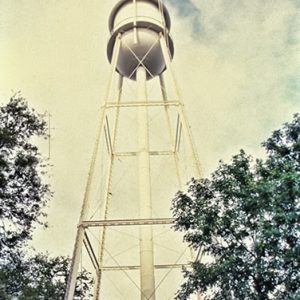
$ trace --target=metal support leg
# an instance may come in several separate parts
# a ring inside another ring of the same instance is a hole
[[[177,150],[175,149],[176,145],[175,144],[174,137],[171,124],[170,114],[169,110],[169,106],[164,106],[169,130],[169,134],[170,142],[173,148],[174,153],[173,155],[175,164],[177,179],[179,187],[179,189],[182,189],[182,181],[180,175],[179,161]],[[167,103],[168,99],[167,98],[166,86],[165,85],[163,74],[162,73],[159,77],[160,80],[160,84],[164,102]]]
[[[139,175],[139,188],[140,210],[140,218],[151,219],[152,215],[151,192],[150,167],[149,144],[148,119],[148,112],[146,106],[140,106],[138,109],[138,129],[139,151],[138,157]],[[141,268],[140,272],[141,288],[141,300],[155,300],[155,290],[154,267],[153,242],[153,234],[151,226],[140,226],[140,262]],[[146,71],[143,67],[139,67],[137,71],[138,101],[143,101],[147,100],[146,83]]]
[[[181,99],[181,95],[178,87],[176,78],[172,67],[170,54],[166,43],[166,39],[164,38],[163,34],[161,34],[160,39],[160,43],[162,50],[166,66],[169,71],[171,75],[175,90],[176,93],[180,103],[179,110],[179,114],[181,121],[182,119],[183,127],[185,133],[188,138],[192,151],[192,153],[195,165],[195,170],[197,174],[198,178],[201,178],[202,174],[201,168],[198,156],[190,128],[186,117],[186,113]],[[201,295],[199,294],[198,293],[197,298],[199,300],[203,299]],[[191,248],[191,253],[192,255],[193,250]]]
[[[86,186],[85,191],[83,203],[79,220],[80,224],[88,218],[89,209],[90,203],[90,199],[91,185],[95,170],[95,166],[97,155],[99,148],[103,130],[105,114],[105,105],[108,100],[108,95],[110,88],[112,84],[112,79],[115,71],[117,59],[119,53],[120,45],[120,36],[119,36],[116,43],[113,57],[111,73],[106,95],[104,99],[104,105],[102,107],[97,135],[92,157],[91,163]],[[77,275],[78,271],[83,243],[84,235],[84,229],[82,226],[78,226],[77,233],[74,248],[71,265],[65,296],[64,300],[73,300],[76,284]]]
[[[115,157],[115,148],[117,132],[120,109],[120,106],[116,106],[116,113],[114,122],[112,146],[112,152],[110,158],[108,169],[108,173],[106,181],[106,187],[104,197],[104,215],[100,217],[103,220],[107,220],[109,204],[109,202],[111,195],[111,184],[113,172],[113,168]],[[100,288],[101,284],[102,274],[101,268],[103,263],[103,257],[105,244],[106,230],[106,226],[104,226],[102,230],[102,234],[101,241],[99,246],[98,261],[100,268],[98,271],[94,293],[93,299],[98,300],[100,295]],[[118,89],[117,104],[120,104],[122,92],[123,80],[123,76],[119,75]]]
[[[183,104],[181,101],[181,97],[180,92],[178,88],[177,82],[171,63],[171,59],[170,55],[169,50],[166,43],[165,37],[161,34],[160,41],[160,43],[167,69],[170,72],[173,82],[177,96],[181,104],[179,107],[179,114],[181,118],[183,124],[183,128],[187,136],[192,150],[193,158],[195,163],[195,167],[197,174],[198,178],[200,178],[202,173],[200,164],[196,149],[192,135],[186,116],[186,115]]]

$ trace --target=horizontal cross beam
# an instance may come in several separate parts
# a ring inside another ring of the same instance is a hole
[[[129,102],[124,102],[120,103],[112,102],[108,102],[103,106],[106,108],[125,107],[129,107],[150,106],[178,106],[182,104],[178,101],[151,101],[147,102],[135,101],[131,101]]]
[[[122,271],[139,270],[140,268],[140,266],[103,266],[105,267],[101,267],[101,271]],[[168,269],[179,268],[188,267],[191,265],[189,264],[166,264],[162,265],[154,265],[155,269]]]
[[[172,151],[149,151],[149,155],[153,156],[166,155],[174,155],[174,152]],[[114,152],[113,154],[116,156],[136,156],[140,153],[139,152],[131,151],[127,152]]]
[[[80,222],[82,223],[78,225],[85,228],[92,227],[114,226],[124,226],[145,225],[162,225],[169,224],[169,225],[174,223],[174,219],[172,218],[153,218],[151,219],[132,219],[112,220],[104,220],[86,221]]]

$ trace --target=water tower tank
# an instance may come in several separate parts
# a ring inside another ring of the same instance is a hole
[[[144,66],[147,72],[147,80],[162,73],[166,68],[160,43],[160,34],[165,35],[167,44],[172,58],[174,51],[173,42],[169,35],[170,27],[170,17],[166,8],[161,2],[161,0],[120,0],[112,11],[109,20],[109,28],[111,35],[108,45],[107,52],[108,58],[111,63],[114,48],[117,36],[121,33],[121,45],[116,67],[117,71],[122,75],[128,78],[135,80],[136,76],[136,71],[139,66]]]

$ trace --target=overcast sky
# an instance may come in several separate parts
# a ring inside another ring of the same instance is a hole
[[[299,102],[300,56],[299,51],[300,33],[300,0],[209,0],[166,0],[172,19],[171,33],[175,44],[174,65],[205,176],[215,169],[219,159],[227,160],[241,148],[254,155],[261,156],[260,143],[284,122],[290,120],[300,107]],[[106,56],[106,46],[108,38],[107,17],[115,1],[107,0],[0,0],[0,94],[2,104],[15,92],[20,90],[31,106],[42,112],[48,111],[52,114],[51,162],[54,166],[50,172],[52,188],[55,194],[48,209],[48,220],[50,227],[47,231],[37,231],[34,242],[37,249],[55,254],[71,254],[92,149],[100,104],[103,98],[109,66]],[[48,156],[47,144],[42,144],[43,153]]]

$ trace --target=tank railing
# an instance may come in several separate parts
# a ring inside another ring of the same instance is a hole
[[[142,16],[140,15],[135,18],[136,17],[129,17],[124,19],[116,24],[114,24],[114,27],[110,34],[112,34],[122,27],[123,26],[129,23],[134,23],[135,19],[138,22],[144,21],[148,22],[147,21],[151,24],[152,23],[164,29],[164,32],[168,33],[168,28],[159,20],[155,18],[147,16]],[[149,28],[151,28],[150,26]]]

